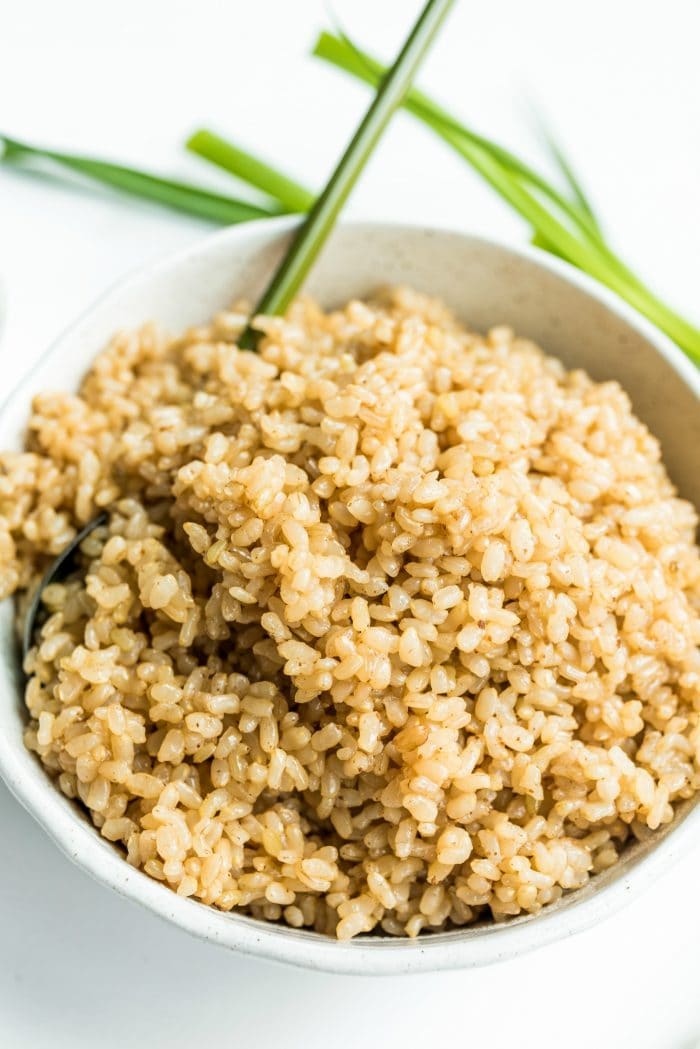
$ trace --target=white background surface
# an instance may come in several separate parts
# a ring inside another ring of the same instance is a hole
[[[412,1046],[424,1042],[476,1049],[530,1048],[689,1049],[700,1036],[700,932],[699,849],[654,889],[604,926],[533,955],[485,971],[378,981],[309,974],[246,960],[192,940],[98,886],[68,863],[0,786],[3,862],[0,866],[0,1046],[5,1049],[159,1046],[289,1046]],[[316,31],[330,22],[321,0],[126,0],[109,5],[88,0],[0,0],[0,130],[28,139],[91,152],[217,183],[216,175],[177,147],[189,129],[206,122],[282,164],[311,185],[320,185],[368,100],[364,89],[305,55]],[[678,306],[700,321],[698,286],[700,251],[700,81],[698,0],[591,0],[569,4],[556,0],[460,0],[419,81],[473,125],[536,159],[526,108],[532,99],[549,115],[624,253]],[[5,297],[5,323],[0,342],[0,385],[6,389],[65,325],[119,275],[200,235],[207,225],[97,192],[90,195],[0,169],[0,281]],[[441,224],[523,240],[524,227],[457,159],[406,116],[396,120],[351,201],[352,215]],[[332,8],[351,34],[386,58],[391,55],[419,7],[415,0],[335,0]]]

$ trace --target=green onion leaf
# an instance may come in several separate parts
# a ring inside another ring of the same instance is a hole
[[[37,147],[0,134],[0,143],[5,148],[1,158],[5,162],[44,166],[46,162],[129,194],[176,210],[221,224],[233,224],[278,214],[279,210],[263,207],[223,195],[186,183],[165,178],[128,167],[93,158]]]
[[[297,182],[254,155],[208,129],[197,129],[186,142],[187,149],[271,197],[287,212],[306,212],[312,207],[315,198],[313,193]]]
[[[567,156],[541,117],[536,115],[536,125],[541,139],[569,189],[572,198],[582,212],[587,215],[594,228],[602,235],[600,223],[583,187]]]
[[[282,314],[300,288],[333,227],[338,215],[396,108],[400,106],[420,65],[454,0],[429,0],[392,67],[384,75],[371,104],[340,161],[298,232],[256,309],[257,314]],[[238,343],[242,346],[253,349],[257,335],[250,325]]]
[[[579,198],[572,203],[545,179],[514,155],[496,143],[469,130],[421,91],[413,88],[406,96],[404,106],[453,148],[532,226],[536,243],[586,272],[616,292],[664,331],[696,362],[700,364],[700,331],[658,299],[608,246],[595,220]],[[312,52],[328,62],[373,85],[379,81],[385,71],[382,65],[346,38],[321,33]]]
[[[454,136],[483,149],[509,172],[546,197],[568,218],[585,229],[589,227],[589,218],[532,168],[506,148],[460,123],[446,110],[418,89],[412,87],[404,103],[406,109],[444,137],[451,133],[450,143],[454,145]],[[319,36],[312,53],[375,87],[384,74],[384,68],[378,61],[362,50],[343,33],[336,37],[323,31]]]

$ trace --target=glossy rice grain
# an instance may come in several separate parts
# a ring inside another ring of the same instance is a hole
[[[439,303],[401,289],[330,313],[300,301],[285,319],[268,319],[258,355],[235,348],[245,313],[229,312],[173,341],[150,329],[118,336],[94,363],[78,394],[46,393],[34,399],[26,452],[0,456],[0,588],[5,595],[31,588],[48,562],[100,508],[109,508],[109,523],[83,542],[84,574],[46,589],[47,620],[27,661],[27,741],[64,793],[82,803],[101,834],[121,849],[129,862],[185,897],[346,939],[372,930],[403,936],[536,911],[614,863],[627,843],[659,829],[700,786],[700,570],[693,507],[678,498],[660,460],[659,448],[616,383],[595,383],[502,328],[480,337],[460,327]]]

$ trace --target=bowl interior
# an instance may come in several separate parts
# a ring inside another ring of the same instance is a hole
[[[618,379],[626,387],[637,413],[661,441],[668,470],[683,496],[700,506],[700,384],[698,374],[673,346],[613,297],[549,257],[450,232],[381,225],[347,225],[336,230],[316,268],[307,290],[328,307],[368,294],[381,285],[403,283],[443,299],[467,325],[481,330],[505,322],[572,367],[583,367],[597,380]],[[10,788],[69,855],[99,879],[196,934],[251,953],[323,969],[347,972],[391,972],[484,964],[591,924],[624,898],[633,880],[640,885],[672,860],[699,811],[688,805],[678,816],[661,849],[646,845],[631,848],[619,865],[536,918],[522,918],[506,924],[438,934],[411,943],[373,937],[340,946],[314,934],[264,924],[243,916],[225,914],[181,898],[128,866],[59,792],[23,746],[24,712],[10,601],[0,608],[0,770]],[[106,296],[57,341],[8,400],[0,413],[0,448],[20,448],[32,395],[45,388],[74,389],[92,359],[116,331],[154,320],[172,333],[203,321],[241,295],[254,301],[287,242],[295,220],[278,220],[224,231],[124,282]]]

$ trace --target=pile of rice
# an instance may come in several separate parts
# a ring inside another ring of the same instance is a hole
[[[625,844],[665,824],[700,785],[700,559],[694,541],[696,512],[676,495],[660,460],[658,443],[634,416],[622,388],[570,371],[503,327],[483,337],[465,330],[436,302],[402,288],[327,314],[309,301],[298,302],[285,319],[268,319],[258,355],[236,349],[244,314],[231,311],[173,341],[150,329],[118,336],[96,360],[78,394],[43,393],[34,402],[26,451],[0,457],[0,590],[30,589],[49,561],[100,508],[109,507],[109,523],[84,541],[84,573],[45,591],[49,615],[28,661],[26,741],[66,795],[80,801],[103,836],[123,849],[128,862],[185,897],[345,938],[375,930],[402,936],[536,911],[616,862]]]

